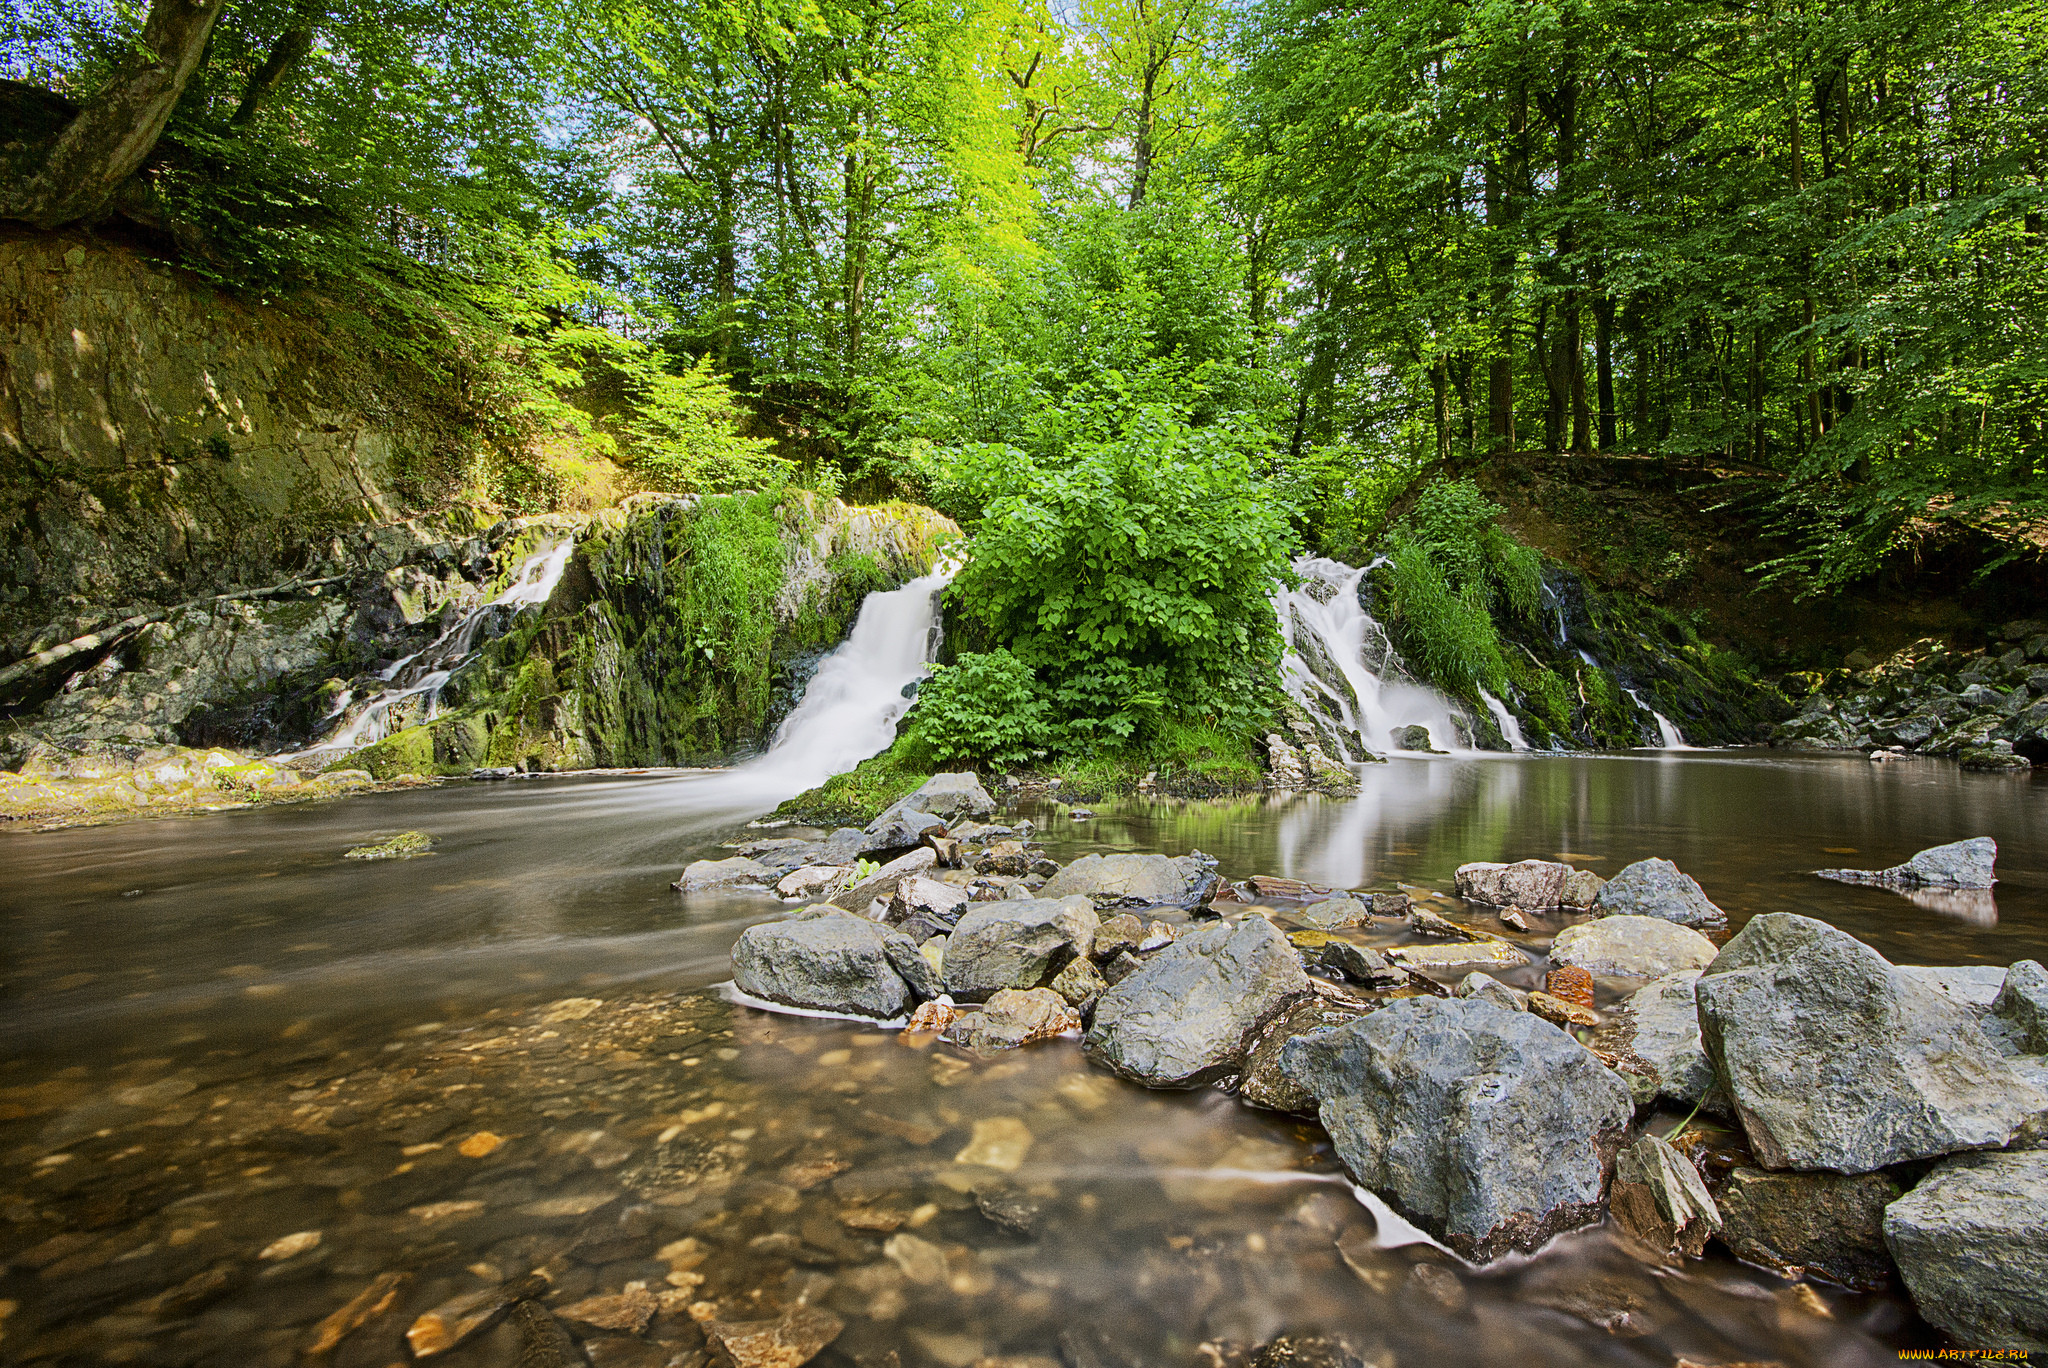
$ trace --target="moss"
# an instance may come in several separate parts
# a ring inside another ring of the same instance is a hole
[[[397,834],[381,842],[352,848],[344,852],[343,859],[376,860],[412,857],[429,853],[437,838],[423,831],[405,831]]]
[[[902,753],[909,749],[900,741],[888,751],[864,761],[849,772],[834,776],[823,784],[787,800],[773,814],[782,819],[827,828],[865,825],[891,804],[911,792],[929,778],[931,771]]]
[[[328,766],[328,771],[355,769],[366,771],[379,781],[402,775],[433,775],[433,739],[428,727],[418,726],[403,729]]]

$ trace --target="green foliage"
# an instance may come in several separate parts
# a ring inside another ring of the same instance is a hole
[[[1507,669],[1482,579],[1458,590],[1438,564],[1432,547],[1397,534],[1392,551],[1390,574],[1402,650],[1437,686],[1471,699],[1482,688],[1498,692],[1506,679]]]
[[[1542,557],[1534,549],[1521,545],[1496,524],[1502,510],[1469,479],[1441,479],[1426,485],[1396,529],[1394,558],[1398,569],[1410,558],[1421,562],[1396,576],[1400,604],[1423,643],[1423,658],[1451,662],[1452,673],[1443,680],[1469,697],[1474,683],[1497,691],[1504,672],[1493,664],[1500,653],[1489,613],[1500,604],[1526,624],[1539,620],[1542,592]],[[1489,616],[1484,634],[1471,619],[1473,613]],[[1408,593],[1422,596],[1410,614]]]
[[[1542,558],[1539,552],[1518,542],[1498,527],[1486,529],[1481,538],[1489,578],[1512,613],[1523,622],[1532,623],[1538,620],[1542,604]]]
[[[936,667],[920,688],[911,734],[937,766],[956,761],[980,762],[1002,769],[1020,766],[1047,753],[1049,706],[1028,666],[1006,649],[961,655],[953,666]]]
[[[775,817],[826,828],[866,825],[891,804],[918,788],[934,771],[917,756],[914,743],[901,736],[889,751],[863,761],[848,773],[833,776],[823,784],[786,801],[776,808]]]

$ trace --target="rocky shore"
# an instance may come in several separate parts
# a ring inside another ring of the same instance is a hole
[[[1149,1088],[1227,1087],[1248,1104],[1317,1118],[1352,1177],[1453,1252],[1482,1264],[1608,1217],[1659,1259],[1697,1258],[1711,1240],[1748,1261],[1853,1287],[1902,1284],[1926,1318],[1967,1346],[2048,1348],[2047,1244],[2048,975],[2032,960],[2006,968],[1895,966],[1843,931],[1791,912],[1757,916],[1735,934],[1703,888],[1666,860],[1644,860],[1607,879],[1554,860],[1465,866],[1439,912],[1419,890],[1336,890],[1265,876],[1225,882],[1201,853],[1088,855],[1062,868],[1033,847],[1030,825],[1004,826],[972,775],[941,775],[863,829],[748,843],[734,859],[691,866],[678,889],[751,881],[805,906],[744,932],[734,950],[734,986],[762,1003],[876,1019],[989,1055],[1058,1036],[1078,1036],[1089,1060]],[[1919,858],[1930,869],[1989,868],[1988,841]],[[1970,1270],[1992,1260],[2017,1271],[1984,1278]]]

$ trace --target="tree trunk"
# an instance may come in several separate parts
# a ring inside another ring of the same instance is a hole
[[[253,121],[260,108],[311,50],[315,24],[321,16],[321,0],[301,0],[284,32],[279,36],[262,64],[251,77],[239,105],[230,119],[230,126],[243,126]]]
[[[185,86],[202,61],[212,28],[226,0],[153,0],[136,53],[117,75],[82,107],[49,150],[41,167],[8,197],[4,214],[49,230],[90,217],[103,209],[122,183],[139,168],[155,146]]]
[[[1518,87],[1506,103],[1508,111],[1507,149],[1504,163],[1490,158],[1485,165],[1485,196],[1488,227],[1496,232],[1492,290],[1494,315],[1500,332],[1488,362],[1488,426],[1490,451],[1497,456],[1511,456],[1516,448],[1513,382],[1516,339],[1510,304],[1517,253],[1511,231],[1520,216],[1518,193],[1524,164],[1527,106],[1526,91]]]

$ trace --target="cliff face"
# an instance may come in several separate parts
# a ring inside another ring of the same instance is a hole
[[[0,232],[0,646],[9,659],[132,604],[179,602],[227,585],[272,583],[302,567],[307,545],[357,524],[389,522],[403,512],[397,491],[406,461],[432,445],[433,423],[403,378],[353,360],[335,320],[306,307],[266,308],[237,301],[188,273],[153,262],[136,250],[74,234],[38,234]]]

